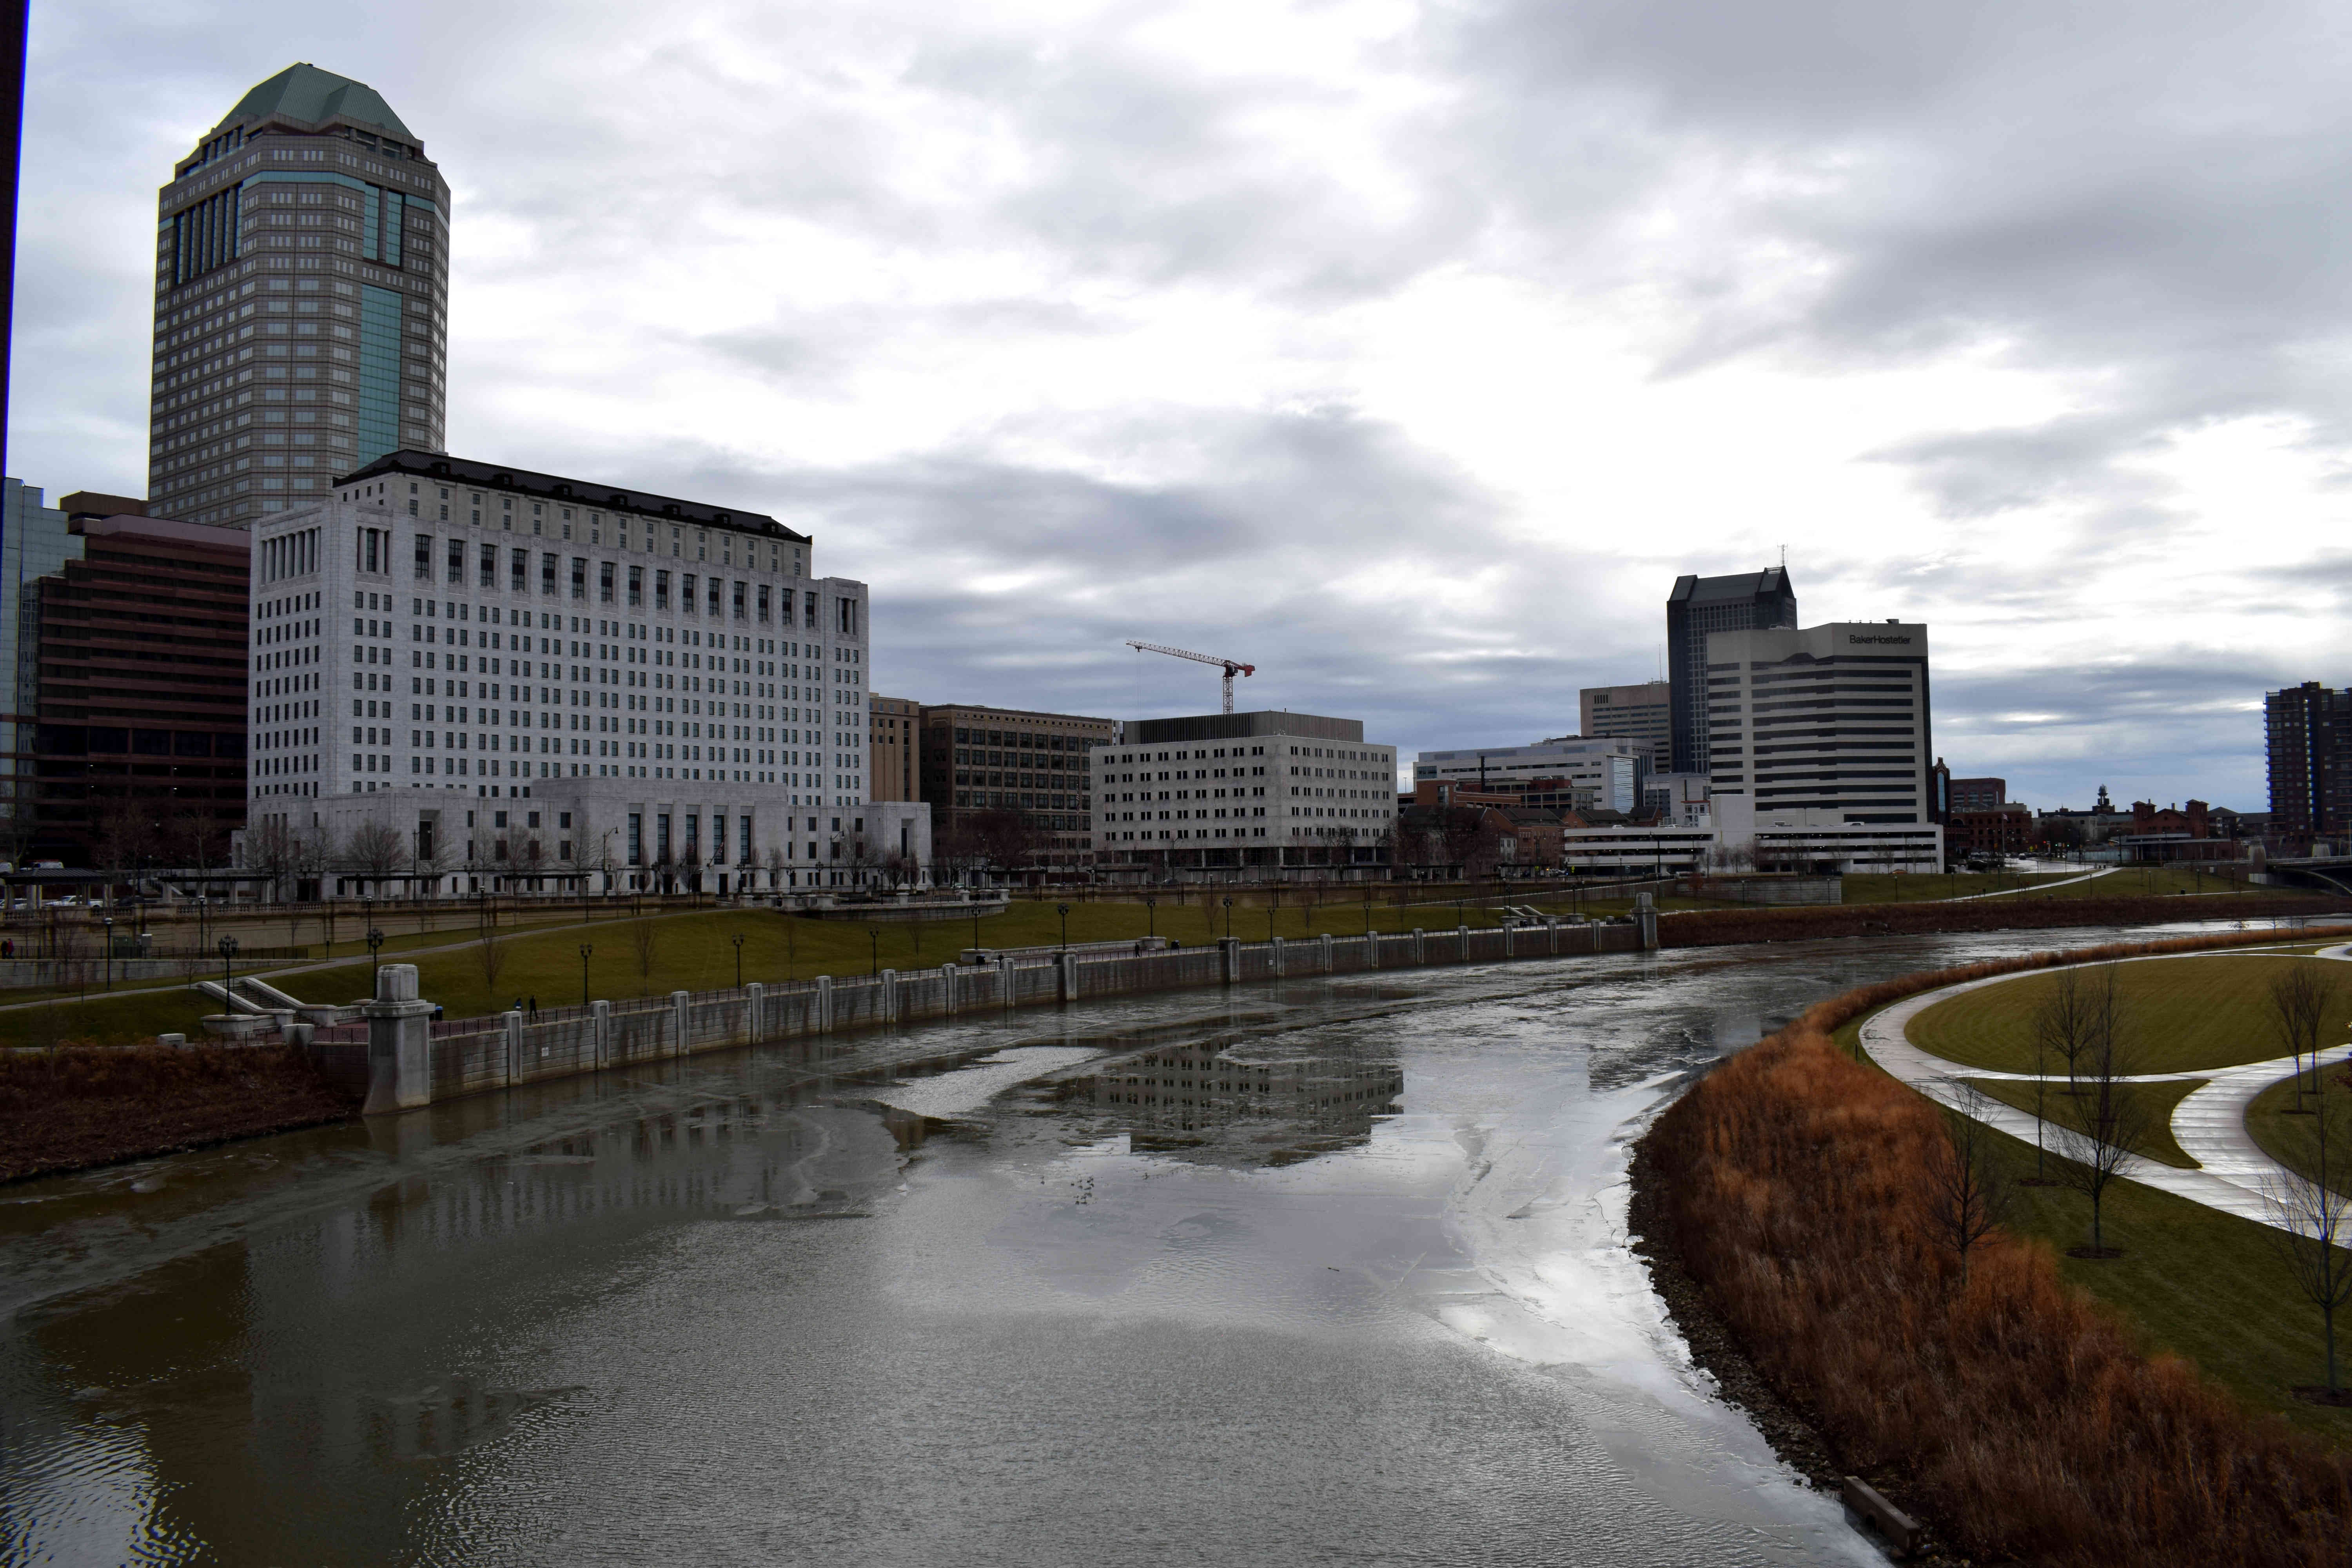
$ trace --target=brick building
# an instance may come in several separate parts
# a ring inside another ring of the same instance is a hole
[[[915,802],[922,799],[919,758],[920,705],[907,700],[874,696],[869,698],[868,737],[869,753],[869,797],[875,801]]]
[[[931,806],[934,843],[951,855],[961,836],[982,815],[1010,810],[1021,814],[1044,840],[1032,862],[1054,869],[1074,868],[1089,859],[1092,807],[1087,753],[1112,742],[1118,726],[1109,719],[974,705],[924,705],[920,710],[921,745],[918,789]]]

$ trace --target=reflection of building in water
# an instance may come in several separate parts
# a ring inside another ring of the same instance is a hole
[[[1183,1152],[1192,1158],[1224,1158],[1275,1164],[1289,1163],[1366,1140],[1375,1119],[1389,1112],[1404,1089],[1401,1066],[1386,1051],[1248,1059],[1213,1043],[1163,1047],[1120,1062],[1074,1085],[1073,1100],[1091,1103],[1129,1131],[1135,1150]]]

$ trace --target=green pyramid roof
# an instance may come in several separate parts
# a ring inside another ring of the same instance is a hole
[[[406,141],[416,140],[372,87],[304,63],[297,63],[252,88],[225,119],[224,123],[278,114],[296,121],[315,123],[338,115],[391,132]]]

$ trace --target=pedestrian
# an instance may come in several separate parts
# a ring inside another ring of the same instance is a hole
[[[520,1013],[525,1009],[522,997],[519,996],[514,1001],[510,1010]]]
[[[529,1020],[535,1024],[538,1020],[539,1010],[535,994],[530,996],[529,1003]]]
[[[14,954],[13,939],[0,939],[0,959],[13,959]]]

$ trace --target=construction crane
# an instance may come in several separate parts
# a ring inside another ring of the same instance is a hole
[[[1219,667],[1223,668],[1223,712],[1229,714],[1234,711],[1234,678],[1237,673],[1244,677],[1254,674],[1255,665],[1180,648],[1129,639],[1126,645],[1141,651],[1152,652]]]

